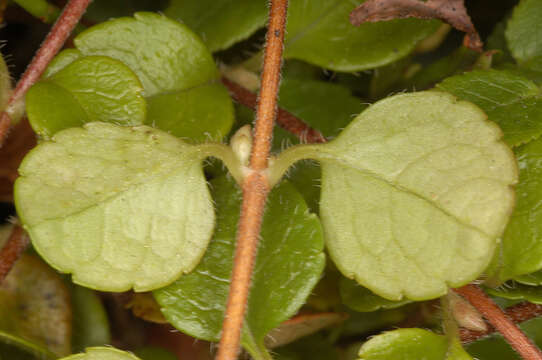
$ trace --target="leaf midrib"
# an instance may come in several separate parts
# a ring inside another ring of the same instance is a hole
[[[334,162],[346,168],[352,169],[372,178],[372,179],[383,182],[397,191],[409,194],[427,203],[447,216],[453,219],[459,224],[477,232],[491,239],[495,239],[496,237],[486,233],[486,232],[471,224],[466,223],[450,212],[442,208],[437,204],[424,196],[412,190],[388,180],[386,178],[379,174],[370,170],[353,166],[352,163],[345,159],[338,158],[332,153],[324,150],[323,152],[330,157],[319,159],[322,163],[329,162]],[[487,178],[507,185],[509,184],[502,180],[497,179]],[[481,179],[485,177],[477,177]]]

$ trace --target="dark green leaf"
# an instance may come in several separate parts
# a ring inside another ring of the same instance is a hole
[[[213,83],[192,89],[157,95],[148,98],[148,124],[160,129],[166,130],[175,136],[194,142],[201,142],[207,140],[220,140],[230,131],[233,119],[232,106],[228,92],[222,85]]]
[[[160,15],[149,13],[136,13],[133,18],[122,18],[111,20],[93,27],[82,33],[73,40],[78,50],[71,49],[61,52],[52,63],[46,73],[54,78],[54,74],[78,58],[99,55],[115,59],[127,65],[136,75],[143,85],[143,94],[148,101],[148,112],[143,122],[169,132],[176,136],[190,138],[194,141],[201,141],[211,138],[219,140],[230,131],[233,121],[233,106],[226,90],[219,82],[219,74],[212,56],[200,39],[184,25]],[[68,109],[56,109],[64,104],[59,104],[54,108],[63,115],[69,113]],[[50,110],[42,105],[34,113],[41,114]],[[60,95],[50,96],[56,102],[62,101],[69,104],[70,100],[56,100]],[[74,119],[68,125],[77,126]]]
[[[371,291],[352,280],[342,277],[340,283],[340,292],[343,303],[352,309],[361,312],[370,312],[382,309],[390,309],[398,307],[410,302],[409,300],[397,301],[391,301],[381,297],[371,292]]]
[[[542,157],[542,138],[538,138],[525,145],[516,148],[515,153],[520,171],[520,181],[516,188],[517,203],[502,240],[502,249],[499,262],[499,276],[503,281],[520,275],[528,274],[542,269],[542,244],[539,230],[542,223],[542,213],[538,204],[542,198],[542,193],[540,183],[542,176],[542,168],[540,164]]]
[[[486,288],[486,291],[491,295],[500,297],[512,300],[523,300],[528,301],[532,303],[538,304],[542,304],[542,287],[536,286],[530,286],[516,283],[512,282],[513,283],[506,283],[501,286],[497,288]]]
[[[538,137],[542,132],[542,102],[540,98],[540,90],[536,84],[525,78],[506,71],[488,70],[490,71],[474,71],[446,79],[437,86],[438,89],[449,92],[461,99],[472,102],[480,107],[488,116],[489,120],[496,122],[504,132],[504,139],[510,146],[517,146]]]
[[[152,347],[145,347],[135,351],[135,354],[143,360],[179,360],[176,356],[168,351],[162,348]]]
[[[321,0],[304,1],[300,0],[292,0],[289,5],[285,44],[285,57],[300,59],[322,67],[338,71],[350,72],[379,67],[390,63],[403,57],[413,50],[419,41],[430,35],[438,29],[440,22],[414,19],[408,19],[374,23],[365,23],[358,27],[353,26],[349,21],[349,13],[363,1]]]
[[[46,349],[46,348],[10,334],[0,331],[0,360],[50,360],[57,359],[57,356]]]
[[[267,1],[263,0],[172,0],[169,6],[165,11],[165,15],[182,22],[188,26],[200,36],[211,51],[223,50],[237,42],[246,39],[258,29],[265,26],[268,12]]]
[[[477,359],[482,360],[521,360],[521,358],[507,343],[502,337],[501,335],[496,334],[476,341],[468,345],[467,349],[470,354]],[[542,347],[542,318],[537,318],[521,323],[520,327],[526,334],[537,346]]]
[[[272,191],[268,200],[262,226],[261,239],[255,267],[242,341],[243,346],[257,359],[262,359],[264,337],[267,333],[294,314],[305,301],[321,274],[324,265],[323,242],[320,224],[316,216],[309,213],[301,195],[289,183],[284,183]],[[240,190],[229,180],[221,178],[211,181],[218,216],[215,235],[203,259],[194,272],[181,278],[168,287],[155,291],[155,295],[166,318],[178,329],[192,336],[211,341],[218,341],[228,292],[241,195]]]
[[[515,59],[519,62],[527,61],[536,56],[542,56],[542,45],[539,40],[542,36],[542,23],[540,20],[542,17],[542,3],[538,0],[522,0],[515,8],[507,26],[505,34],[509,47]]]
[[[139,125],[144,122],[146,113],[146,104],[142,94],[143,88],[137,76],[126,66],[121,62],[104,56],[90,56],[75,60],[63,68],[31,88],[26,97],[26,107],[29,120],[32,127],[38,134],[47,138],[62,129],[79,126],[88,122],[99,121],[112,123],[120,125]]]
[[[536,286],[542,285],[542,271],[539,271],[528,274],[521,275],[514,278],[517,282],[527,285]]]
[[[420,69],[411,79],[407,81],[407,87],[410,88],[419,90],[426,89],[433,86],[438,82],[449,76],[462,72],[469,68],[476,60],[479,55],[477,52],[468,48],[461,46],[450,54]]]
[[[78,286],[74,286],[71,293],[73,312],[73,323],[72,352],[79,352],[88,347],[106,345],[111,343],[111,337],[107,315],[100,299],[96,293],[91,290]]]
[[[341,359],[339,350],[333,346],[331,342],[320,334],[315,334],[315,335],[305,338],[283,347],[276,349],[276,353],[274,355],[274,359],[279,360],[304,360],[308,359],[315,360],[337,360]]]

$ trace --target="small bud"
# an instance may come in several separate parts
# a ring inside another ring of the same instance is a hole
[[[481,314],[469,303],[457,294],[450,292],[448,296],[449,296],[450,308],[453,316],[459,326],[470,330],[479,331],[487,331],[487,325],[484,320]]]
[[[252,145],[252,136],[251,129],[250,125],[246,125],[237,130],[237,131],[232,137],[230,141],[230,146],[236,155],[243,166],[248,166]]]

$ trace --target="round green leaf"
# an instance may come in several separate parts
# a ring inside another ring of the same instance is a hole
[[[437,335],[427,330],[411,328],[413,329],[401,329],[384,333],[380,335],[373,337],[362,346],[359,352],[359,356],[360,360],[417,360],[421,359],[428,360],[465,360],[472,359],[461,347],[460,343],[453,341],[450,344],[445,336]]]
[[[142,86],[135,74],[121,62],[108,57],[98,56],[91,56],[78,59],[72,62],[46,79],[30,89],[26,97],[27,114],[31,125],[38,134],[48,138],[58,131],[66,128],[78,126],[84,123],[96,121],[108,122],[120,125],[138,125],[143,123],[146,113],[145,101],[141,94],[143,90]]]
[[[403,296],[413,300],[429,299],[445,294],[448,286],[460,286],[478,277],[488,264],[512,210],[515,198],[511,186],[517,182],[517,168],[512,152],[500,139],[502,134],[496,125],[486,120],[485,114],[472,104],[459,101],[445,93],[431,91],[393,96],[374,104],[356,118],[337,139],[327,144],[297,146],[283,153],[275,162],[275,168],[269,172],[276,176],[291,163],[301,158],[313,158],[322,163],[322,184],[320,213],[331,258],[346,277],[353,278],[378,295],[391,300],[401,300]]]
[[[235,43],[247,38],[258,29],[265,26],[268,11],[267,6],[267,1],[263,0],[187,0],[173,0],[165,11],[165,15],[182,22],[189,26],[193,30],[198,33],[211,51],[214,51],[226,49]]]
[[[542,16],[542,3],[538,0],[522,0],[515,8],[506,28],[505,34],[508,45],[515,59],[520,62],[526,61],[536,56],[542,56],[542,45],[539,40],[542,35],[542,23],[539,21]]]
[[[149,103],[148,112],[145,123],[169,132],[176,136],[190,138],[195,142],[212,138],[220,141],[229,131],[233,123],[233,105],[226,89],[219,81],[219,74],[211,54],[199,38],[184,25],[160,15],[149,13],[136,13],[132,19],[127,17],[111,20],[93,27],[82,33],[74,40],[77,50],[69,49],[60,53],[48,68],[46,75],[54,74],[78,58],[98,55],[105,56],[121,61],[136,74],[144,88],[143,94]],[[40,113],[45,111],[42,106]]]
[[[488,71],[473,71],[446,79],[437,86],[438,89],[451,93],[461,99],[472,102],[480,107],[488,116],[489,120],[497,123],[504,132],[503,140],[511,146],[518,146],[542,135],[542,103],[540,90],[536,84],[524,77],[505,71],[490,70]]]
[[[131,353],[122,351],[114,348],[108,347],[93,347],[86,349],[86,353],[72,355],[59,360],[141,360]]]
[[[214,222],[214,212],[200,162],[208,155],[199,149],[161,131],[144,126],[130,128],[101,123],[90,123],[81,128],[67,129],[56,134],[51,141],[43,142],[26,156],[19,170],[20,176],[15,185],[15,203],[23,225],[30,235],[35,248],[55,269],[73,274],[74,282],[92,288],[108,291],[124,291],[133,287],[136,291],[145,291],[167,285],[183,273],[191,271],[202,257],[212,233]]]
[[[264,339],[267,333],[294,314],[304,302],[319,279],[324,267],[323,240],[319,221],[314,214],[310,214],[300,194],[289,183],[284,183],[271,191],[263,221],[260,243],[254,271],[245,324],[242,337],[242,344],[257,360],[262,358]],[[241,190],[224,177],[211,181],[218,216],[217,225],[213,239],[202,261],[191,274],[182,277],[169,286],[153,292],[167,320],[180,330],[192,336],[211,341],[219,340],[232,266],[236,232],[241,200]]]
[[[284,54],[286,58],[293,58],[300,59],[319,66],[338,71],[353,72],[382,66],[397,60],[412,51],[418,42],[431,34],[438,29],[440,22],[414,19],[407,19],[373,23],[365,23],[358,27],[353,26],[349,21],[349,14],[362,0],[351,1],[333,0],[314,0],[308,1],[292,0],[289,5]]]
[[[144,87],[144,95],[148,97],[161,93],[189,89],[218,79],[218,73],[212,56],[198,37],[184,25],[160,15],[152,13],[136,13],[133,18],[129,17],[119,18],[105,22],[91,28],[77,36],[74,42],[78,50],[84,55],[101,55],[110,57],[121,61],[136,73]]]
[[[344,304],[354,310],[361,312],[370,312],[382,309],[392,309],[401,306],[410,302],[409,300],[395,301],[391,301],[381,297],[373,293],[365,287],[361,286],[355,281],[343,277],[340,281],[340,292],[341,298]]]

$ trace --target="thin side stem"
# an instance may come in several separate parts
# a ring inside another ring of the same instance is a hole
[[[8,132],[11,121],[10,113],[17,111],[16,107],[22,106],[22,101],[27,91],[40,77],[50,62],[62,47],[69,36],[78,23],[83,14],[92,0],[70,0],[67,4],[62,13],[50,31],[43,43],[25,72],[17,84],[7,104],[7,110],[0,115],[0,145],[2,144]]]
[[[507,308],[505,311],[506,316],[512,321],[517,324],[534,318],[542,315],[542,305],[535,304],[528,302],[523,302]],[[469,343],[475,341],[480,338],[490,335],[496,331],[495,328],[490,326],[487,331],[476,331],[463,328],[460,329],[460,335],[462,343]]]
[[[287,131],[288,131],[298,137],[302,143],[322,143],[326,142],[325,137],[317,130],[312,128],[302,120],[285,110],[279,107],[276,120],[277,124]],[[234,100],[243,105],[252,109],[256,109],[257,101],[257,96],[249,90],[225,77],[222,77],[222,82],[228,89]]]
[[[222,334],[216,360],[234,360],[238,357],[241,332],[251,281],[252,272],[256,254],[266,198],[269,191],[269,184],[265,171],[267,166],[277,105],[277,96],[279,84],[288,0],[272,0],[271,5],[269,20],[259,103],[257,108],[253,147],[251,152],[250,167],[250,172],[243,181],[243,199],[237,235],[237,241],[227,305],[222,330]]]
[[[1,284],[20,256],[29,244],[29,240],[21,227],[16,225],[13,229],[11,234],[8,240],[2,249],[0,249],[0,284]]]
[[[532,342],[504,312],[476,285],[470,284],[454,290],[471,303],[503,336],[508,343],[515,349],[524,360],[542,360],[542,352]]]

